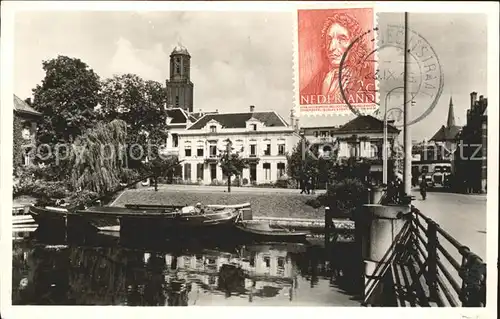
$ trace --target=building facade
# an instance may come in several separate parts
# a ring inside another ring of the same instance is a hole
[[[305,127],[301,128],[301,135],[305,138],[313,145],[317,145],[317,150],[319,157],[324,156],[330,156],[333,151],[338,159],[345,159],[354,157],[368,159],[371,163],[371,172],[375,180],[382,180],[384,133],[384,122],[372,116],[366,115],[357,117],[344,125],[327,127]],[[388,159],[393,159],[395,155],[394,149],[400,130],[393,126],[392,121],[387,124],[387,151]]]
[[[454,157],[455,165],[455,181],[457,190],[468,193],[487,193],[487,99],[481,95],[477,100],[477,93],[473,91],[470,95],[470,108],[467,112],[467,122],[460,133],[456,136],[457,150]]]
[[[15,95],[13,97],[13,110],[14,114],[13,127],[13,161],[14,169],[23,166],[28,166],[33,164],[35,155],[34,149],[36,146],[36,140],[37,122],[42,118],[42,114],[35,110],[26,102]]]
[[[226,151],[227,141],[231,140],[233,152],[237,152],[241,158],[245,159],[248,167],[243,169],[239,177],[241,186],[256,184],[272,183],[286,175],[287,152],[291,151],[299,139],[295,127],[290,126],[275,111],[257,112],[252,105],[247,113],[209,113],[204,115],[196,121],[187,123],[187,128],[170,129],[166,151],[171,154],[177,154],[182,163],[182,170],[180,178],[185,182],[204,184],[223,184],[227,182],[227,177],[223,173],[219,163],[219,156]]]

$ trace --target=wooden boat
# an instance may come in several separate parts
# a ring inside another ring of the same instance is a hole
[[[191,206],[167,206],[129,205],[129,207],[98,206],[89,208],[71,211],[63,208],[53,207],[42,207],[30,206],[30,213],[39,226],[60,227],[68,227],[69,224],[77,226],[81,228],[92,228],[96,230],[107,228],[111,226],[120,226],[120,233],[124,228],[135,229],[135,231],[153,230],[160,231],[165,234],[171,234],[173,229],[177,233],[181,233],[187,230],[191,231],[204,228],[213,228],[217,226],[224,226],[233,224],[240,214],[242,209],[247,208],[249,204],[238,205],[218,206],[215,208],[208,207],[204,212],[198,212]]]
[[[239,235],[250,239],[254,241],[265,242],[302,242],[306,240],[307,232],[294,232],[287,229],[281,228],[271,228],[268,222],[258,222],[246,221],[233,224]]]

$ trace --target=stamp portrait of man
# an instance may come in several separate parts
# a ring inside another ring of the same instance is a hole
[[[361,36],[366,32],[366,28],[362,28],[358,20],[352,15],[347,12],[337,12],[328,16],[323,23],[320,36],[320,45],[309,49],[319,51],[317,55],[321,61],[317,65],[310,80],[304,83],[300,83],[300,104],[344,104],[345,102],[342,96],[339,81],[339,70],[343,56],[347,52],[342,68],[342,88],[347,98],[352,98],[353,104],[361,104],[373,102],[373,93],[375,89],[374,77],[370,79],[370,74],[374,75],[374,60],[369,56],[371,51],[366,43],[368,38]],[[348,48],[356,40],[355,44]]]

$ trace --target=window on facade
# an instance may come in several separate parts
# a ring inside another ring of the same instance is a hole
[[[257,124],[251,124],[251,127],[253,131],[257,131]]]
[[[202,147],[198,147],[197,150],[197,156],[199,157],[203,157],[204,155],[204,149]]]
[[[335,131],[330,131],[330,137],[333,137],[335,133]]]
[[[285,163],[277,163],[277,177],[279,178],[284,176],[285,174]]]
[[[267,256],[263,258],[263,260],[265,264],[265,265],[268,269],[270,266],[270,257]]]
[[[217,155],[217,146],[215,145],[210,145],[209,148],[210,153],[210,157],[216,157]]]
[[[285,144],[278,144],[278,155],[284,155],[285,153]]]
[[[318,131],[314,131],[314,137],[318,137],[319,132]]]
[[[175,99],[175,106],[179,106],[180,102],[180,100],[179,96],[176,96]]]
[[[198,163],[197,166],[197,179],[199,180],[203,180],[204,178],[204,164],[202,163]]]
[[[189,163],[185,163],[184,166],[184,180],[191,180],[191,164]]]
[[[266,147],[264,151],[264,155],[266,156],[270,156],[271,154],[271,144],[266,144]]]
[[[22,162],[24,166],[29,166],[31,163],[31,158],[29,152],[25,150],[22,154]]]
[[[270,180],[271,178],[271,167],[270,163],[263,163],[264,174],[265,176],[265,180]]]
[[[254,144],[250,145],[250,154],[251,156],[255,156],[256,154],[256,146],[257,145]]]
[[[210,127],[210,132],[212,133],[216,133],[216,127],[217,126],[213,125],[211,126]]]
[[[429,167],[427,166],[422,166],[421,170],[423,174],[424,173],[428,173],[429,171]]]
[[[328,133],[328,131],[321,131],[320,134],[321,137],[327,137]]]
[[[172,134],[173,147],[178,147],[178,141],[179,143],[178,136],[177,134]]]
[[[28,140],[31,138],[31,131],[29,127],[24,127],[22,131],[22,135],[23,139]]]
[[[190,157],[191,155],[191,147],[189,146],[188,145],[185,149],[185,155],[186,157]]]

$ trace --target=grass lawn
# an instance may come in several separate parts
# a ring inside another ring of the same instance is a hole
[[[141,189],[126,190],[118,199],[113,206],[123,206],[126,204],[143,204],[166,205],[193,205],[199,202],[206,205],[211,204],[237,204],[250,202],[254,216],[278,217],[304,218],[324,219],[324,208],[315,209],[305,204],[308,199],[315,198],[316,195],[302,195],[298,193],[293,193],[273,192],[271,188],[268,192],[238,192],[226,193],[218,191],[212,191],[208,190],[204,191],[184,189],[180,190],[166,189],[160,188],[156,193],[153,188]]]

